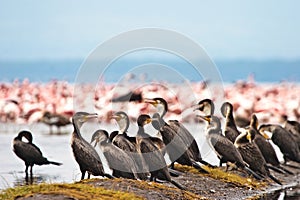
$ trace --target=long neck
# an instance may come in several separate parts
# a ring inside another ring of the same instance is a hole
[[[222,134],[222,131],[220,126],[215,124],[211,125],[208,125],[207,129],[207,133],[208,135],[211,134]]]
[[[80,138],[82,138],[81,134],[80,133],[80,127],[78,127],[78,126],[74,121],[72,122],[74,129],[74,130],[73,134]]]
[[[225,125],[228,126],[232,127],[236,129],[237,129],[236,127],[235,120],[233,116],[233,112],[230,108],[226,108],[229,109],[231,110],[229,110],[227,111],[226,116],[226,121]]]
[[[162,119],[164,117],[168,110],[168,106],[164,104],[160,104],[158,107],[158,112]]]
[[[125,135],[129,127],[129,123],[128,119],[123,119],[118,122],[119,128],[119,132],[121,133],[125,133]]]

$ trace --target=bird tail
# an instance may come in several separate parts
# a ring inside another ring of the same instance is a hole
[[[206,161],[202,160],[199,160],[199,162],[206,166],[207,166],[211,168],[216,168],[218,167],[211,164]]]
[[[202,173],[209,174],[209,172],[201,167],[199,164],[193,161],[192,164],[193,167],[197,169],[198,169],[198,171]]]
[[[255,179],[260,180],[264,179],[263,178],[263,177],[259,175],[249,168],[250,167],[245,166],[245,168],[244,168],[248,173],[248,174],[252,175]]]
[[[282,183],[276,178],[270,174],[269,177],[275,182],[280,185],[282,185]]]
[[[187,189],[180,184],[173,180],[169,181],[178,188],[182,190],[186,190]]]
[[[268,164],[266,164],[266,166],[267,168],[279,173],[283,174],[286,172],[284,171],[278,167]]]
[[[58,166],[62,165],[62,163],[51,161],[49,161],[49,164],[57,165]]]
[[[110,179],[114,179],[115,177],[109,174],[105,173],[104,176]]]
[[[279,168],[285,172],[289,174],[294,175],[294,173],[280,165],[277,167]]]
[[[168,169],[168,170],[171,176],[176,177],[180,176],[181,174],[182,176],[182,173],[176,170],[169,168]]]

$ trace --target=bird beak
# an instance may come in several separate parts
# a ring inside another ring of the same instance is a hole
[[[85,116],[85,118],[86,120],[94,118],[98,118],[98,114],[96,113],[92,113],[90,114]]]
[[[94,149],[99,141],[99,138],[97,136],[95,139],[93,136],[90,143],[92,144],[95,140]]]
[[[261,132],[261,133],[264,137],[264,138],[269,140],[270,138],[265,132]]]
[[[193,111],[200,110],[201,110],[202,106],[203,105],[195,104],[197,105],[192,105],[191,108],[193,108]]]
[[[120,116],[118,115],[113,115],[112,114],[111,119],[114,119],[118,121],[120,118]]]
[[[206,116],[196,115],[197,117],[206,121],[209,123],[210,123],[211,119],[211,117],[210,116]]]
[[[143,102],[152,104],[152,105],[156,107],[157,106],[157,102],[155,100],[147,98],[146,97],[143,101]]]

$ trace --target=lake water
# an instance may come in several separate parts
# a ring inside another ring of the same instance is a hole
[[[49,128],[43,124],[22,125],[10,124],[1,124],[0,145],[0,189],[24,184],[25,176],[25,166],[23,161],[16,156],[12,150],[12,141],[19,131],[24,129],[31,130],[33,137],[33,141],[41,150],[44,156],[51,160],[64,163],[62,166],[48,165],[39,166],[35,165],[33,168],[34,182],[64,182],[69,183],[80,180],[81,174],[77,163],[74,158],[70,143],[71,139],[71,133],[73,129],[72,125],[61,129],[68,134],[60,135],[49,135]],[[82,128],[81,133],[87,141],[90,141],[91,135],[94,131],[100,128],[104,128],[110,132],[117,129],[116,124],[106,124],[86,123]],[[209,162],[216,164],[218,164],[218,160],[206,142],[203,134],[197,134],[196,136],[203,157]],[[205,126],[195,125],[186,125],[193,133],[202,132]],[[137,127],[132,125],[129,130],[129,133],[136,133]],[[148,133],[156,133],[156,131],[150,126],[146,129]],[[110,174],[110,171],[106,164],[104,163],[105,170]],[[101,154],[98,150],[98,148],[95,149]]]
[[[35,123],[37,124],[27,125],[5,124],[2,123],[0,127],[1,131],[0,136],[0,190],[7,188],[26,184],[25,177],[25,167],[24,162],[17,157],[12,150],[12,141],[19,131],[25,129],[30,130],[33,134],[33,141],[41,150],[44,156],[51,160],[64,163],[60,166],[49,165],[39,166],[35,165],[33,168],[33,183],[39,183],[43,182],[50,183],[71,183],[80,180],[81,174],[78,165],[74,159],[70,143],[73,127],[69,126],[61,129],[66,134],[58,135],[49,135],[49,127],[43,124]],[[211,150],[206,141],[203,132],[205,127],[204,124],[185,124],[197,140],[203,158],[207,161],[215,165],[219,163],[215,153]],[[288,188],[284,190],[275,191],[269,194],[264,195],[259,199],[298,199],[300,196],[300,190],[299,186],[294,188]],[[82,134],[87,141],[90,141],[91,136],[94,131],[100,128],[104,128],[110,132],[117,129],[116,124],[107,124],[87,123],[83,125],[81,130]],[[137,127],[132,124],[129,129],[129,133],[136,133]],[[156,132],[151,126],[147,126],[146,131],[151,134]],[[103,162],[105,171],[111,173],[104,160]],[[101,154],[97,147],[98,154]],[[276,149],[277,153],[279,154],[278,149]]]

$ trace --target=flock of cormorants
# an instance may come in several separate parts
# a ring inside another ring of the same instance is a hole
[[[137,119],[138,130],[135,137],[130,137],[127,133],[130,123],[127,114],[122,111],[116,112],[111,117],[116,121],[120,129],[109,134],[106,130],[101,129],[96,131],[93,135],[90,143],[83,138],[80,132],[81,126],[90,119],[99,117],[94,113],[78,112],[73,115],[72,120],[74,130],[72,134],[71,145],[75,159],[79,166],[81,173],[81,179],[85,179],[85,174],[97,176],[104,176],[108,178],[121,177],[125,178],[155,181],[167,181],[182,189],[186,189],[180,184],[173,180],[171,176],[181,176],[180,172],[175,169],[174,163],[191,166],[203,173],[209,173],[200,163],[209,167],[216,167],[203,160],[196,141],[192,134],[177,120],[164,121],[164,117],[168,110],[168,104],[163,98],[146,99],[142,101],[153,105],[157,111],[152,117],[142,113]],[[207,122],[206,137],[211,147],[215,152],[220,161],[219,166],[226,162],[226,172],[230,163],[256,179],[261,180],[268,177],[280,185],[282,183],[270,173],[270,169],[280,173],[294,174],[285,166],[287,161],[294,161],[300,163],[300,123],[286,120],[284,127],[273,124],[264,124],[259,127],[257,117],[252,114],[250,125],[243,129],[237,128],[233,114],[233,107],[228,101],[221,106],[221,112],[226,121],[222,132],[220,119],[214,115],[215,106],[211,99],[204,99],[194,106],[194,111],[199,110],[203,114],[196,117]],[[13,149],[16,155],[24,161],[26,166],[25,173],[28,178],[28,167],[31,167],[30,172],[31,177],[33,164],[39,165],[50,164],[61,165],[61,163],[50,161],[43,156],[39,148],[32,143],[32,134],[28,131],[21,131],[13,141]],[[105,157],[113,174],[105,173],[101,159],[96,150],[97,144]],[[144,126],[150,123],[160,133],[161,138],[151,136],[145,132]],[[284,163],[280,163],[273,147],[269,140],[279,147],[284,157]],[[171,162],[169,167],[166,162],[164,156],[167,152]],[[29,142],[21,141],[24,136]]]

